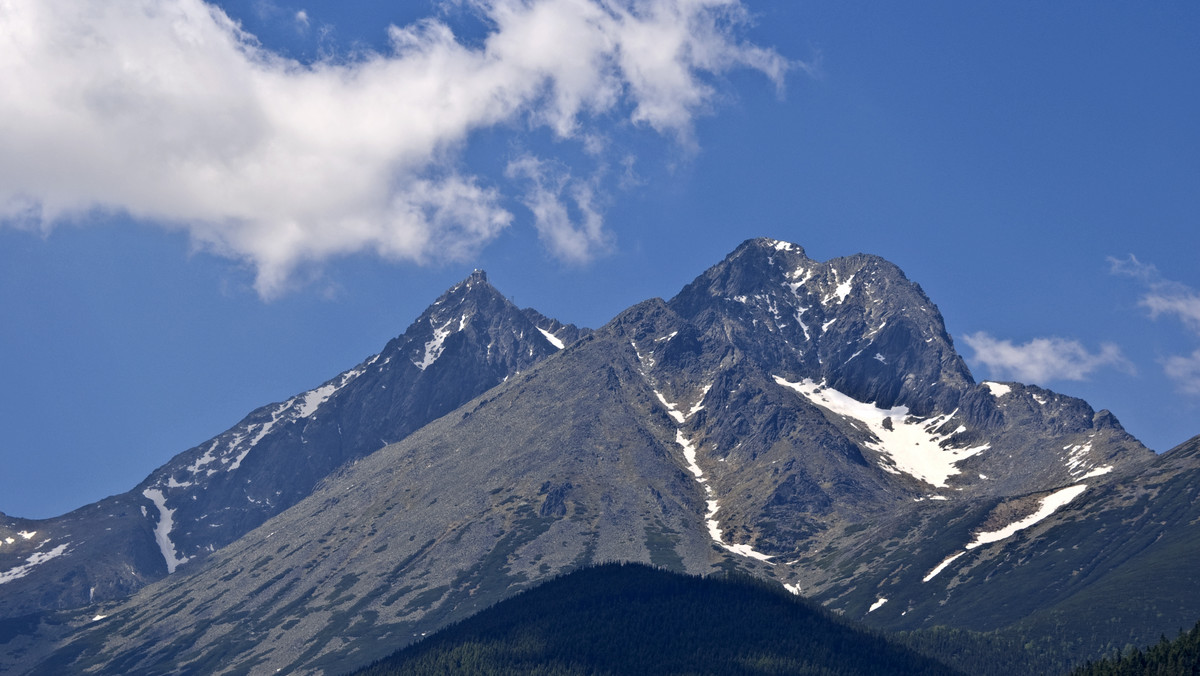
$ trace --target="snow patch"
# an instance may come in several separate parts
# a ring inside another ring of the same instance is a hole
[[[883,606],[889,599],[881,597],[876,601],[872,605],[867,612],[869,613],[874,611]]]
[[[556,349],[560,350],[564,348],[565,346],[562,340],[557,337],[553,334],[539,327],[538,330]]]
[[[454,323],[454,319],[447,322],[439,328],[435,328],[433,338],[429,341],[425,343],[424,354],[420,362],[414,361],[413,364],[422,370],[426,369],[436,361],[442,354],[444,347],[444,340],[454,332],[449,329]],[[465,316],[460,322],[460,327],[465,321]]]
[[[682,447],[687,467],[694,475],[699,480],[703,481],[703,472],[696,462],[696,449],[684,435],[681,430],[677,430],[676,438],[676,442]],[[711,501],[714,505],[716,501]]]
[[[30,540],[36,535],[37,531],[21,531],[17,534],[25,540]]]
[[[298,417],[307,418],[314,414],[323,403],[327,401],[330,397],[364,372],[365,367],[350,370],[341,375],[339,380],[335,383],[332,381],[288,401],[289,406],[294,405],[296,401],[300,399],[300,404],[297,410]]]
[[[173,526],[173,510],[166,507],[166,500],[161,490],[157,489],[145,489],[142,494],[155,505],[159,513],[159,518],[155,525],[155,538],[166,563],[169,574],[173,573],[177,566],[187,561],[189,557],[178,557],[174,546],[170,539],[170,532]]]
[[[711,539],[720,546],[733,553],[767,562],[774,557],[756,551],[747,544],[730,544],[723,542],[719,521],[714,517],[720,508],[719,503],[716,499],[706,499],[706,507],[705,521]],[[694,475],[697,482],[703,484],[707,483],[702,470],[696,462],[696,448],[683,434],[682,430],[676,430],[676,442],[682,447],[688,470]],[[713,492],[711,486],[704,485],[706,496],[711,496]]]
[[[931,580],[941,572],[954,561],[964,555],[966,552],[958,552],[948,557],[933,569],[923,578],[922,582],[928,582]]]
[[[689,418],[696,413],[704,409],[703,401],[712,387],[712,383],[710,383],[703,388],[700,398],[689,410],[687,414]]]
[[[852,288],[851,284],[855,275],[851,275],[846,281],[839,284],[836,289],[833,295],[837,296],[839,304],[843,303],[847,295],[851,292]]]
[[[64,543],[47,552],[35,552],[26,558],[26,563],[11,569],[0,574],[0,585],[25,576],[35,567],[50,560],[62,555],[67,549],[70,543]]]
[[[1114,470],[1112,465],[1095,468],[1091,467],[1089,455],[1092,449],[1092,441],[1081,444],[1063,446],[1063,450],[1068,451],[1068,455],[1064,460],[1069,473],[1073,476],[1074,480],[1080,480],[1105,474]]]
[[[102,620],[107,618],[109,616],[105,615],[99,615],[99,614],[94,616],[91,620],[91,622],[94,622]]]
[[[307,418],[317,411],[318,407],[327,400],[333,393],[337,391],[338,386],[332,383],[328,383],[318,388],[305,393],[298,409],[299,418]]]
[[[1080,479],[1086,479],[1104,475],[1110,472],[1114,469],[1111,465],[1096,468],[1077,478]]]
[[[671,403],[666,400],[663,394],[654,389],[654,393],[667,410],[668,414],[678,423],[682,424],[686,419],[683,413],[677,410],[676,404]]]
[[[799,584],[792,585],[784,584],[784,589],[790,592],[795,595],[799,596],[801,593],[801,588]]]
[[[272,414],[271,420],[264,423],[261,423],[257,434],[242,450],[234,459],[228,468],[228,471],[233,471],[239,468],[241,463],[248,454],[270,431],[283,415],[291,406],[293,402],[285,402],[278,407]],[[241,441],[241,436],[229,447],[233,450]]]
[[[808,307],[802,307],[797,310],[795,317],[804,334],[806,342],[811,340],[808,327],[804,322],[802,318],[803,314],[811,308]]]
[[[1012,389],[1011,386],[991,381],[984,381],[982,384],[989,390],[993,397],[998,399],[1010,393]]]
[[[885,455],[891,461],[880,465],[883,470],[893,473],[902,472],[938,487],[947,487],[947,478],[959,474],[958,463],[989,448],[989,444],[966,448],[956,448],[949,445],[949,438],[965,429],[962,425],[948,433],[938,432],[958,411],[931,418],[919,418],[909,415],[905,405],[882,410],[873,404],[860,402],[834,389],[807,379],[795,383],[774,375],[775,382],[796,392],[812,403],[834,414],[849,418],[866,426],[875,440],[864,442],[866,446]]]
[[[888,322],[884,321],[878,326],[866,334],[864,336],[864,340],[875,336],[887,326]],[[874,301],[878,303],[880,301]]]
[[[186,468],[189,473],[197,474],[204,465],[214,462],[217,458],[212,454],[218,445],[218,441],[214,439],[202,456],[196,460],[193,464]]]
[[[1080,484],[1061,489],[1041,499],[1039,508],[1035,513],[995,531],[978,533],[973,541],[965,546],[967,550],[972,549],[988,543],[996,542],[1007,538],[1024,529],[1028,528],[1045,519],[1083,493],[1087,489],[1087,484]]]

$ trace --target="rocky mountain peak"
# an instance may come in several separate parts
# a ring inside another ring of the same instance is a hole
[[[404,437],[583,336],[587,331],[517,307],[492,286],[483,270],[476,270],[437,298],[404,333],[390,341],[379,353],[313,389],[253,411],[230,429],[172,458],[130,491],[60,517],[29,523],[28,530],[43,535],[36,545],[58,554],[8,586],[0,604],[0,617],[16,615],[36,608],[63,607],[122,597],[186,564],[202,559],[304,498],[333,471]],[[12,547],[0,551],[0,571],[9,562],[30,555]],[[27,527],[7,518],[0,526]],[[69,586],[54,581],[72,579]]]
[[[550,577],[596,561],[638,561],[699,574],[732,567],[765,577],[841,610],[919,624],[943,609],[979,607],[928,590],[955,588],[960,570],[976,565],[988,583],[1005,542],[1020,547],[1030,534],[1150,463],[1154,456],[1120,428],[1113,416],[1072,398],[1021,383],[973,382],[932,301],[891,262],[861,254],[820,262],[786,241],[758,239],[746,242],[667,301],[656,298],[636,304],[593,333],[514,306],[478,270],[443,294],[383,351],[313,390],[253,412],[238,425],[172,460],[132,492],[52,523],[0,522],[0,571],[12,570],[0,600],[0,618],[56,607],[82,607],[55,664],[140,672],[171,662],[178,671],[212,671],[209,655],[228,661],[220,668],[304,673],[345,670],[378,657],[383,645],[407,642]],[[165,576],[134,600],[96,610],[85,604],[121,596]],[[1175,454],[1175,466],[1195,466],[1195,456]]]
[[[731,336],[739,349],[794,381],[807,379],[832,386],[860,401],[873,402],[885,408],[903,404],[919,414],[953,410],[962,394],[975,384],[969,371],[954,349],[937,306],[893,264],[876,256],[861,254],[819,262],[808,257],[801,246],[777,240],[762,238],[746,241],[720,263],[707,270],[669,302],[672,309],[709,332]]]

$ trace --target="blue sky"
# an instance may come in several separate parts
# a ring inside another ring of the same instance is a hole
[[[0,510],[15,516],[47,517],[130,488],[168,458],[228,428],[253,408],[311,388],[379,350],[441,292],[479,266],[514,301],[565,321],[596,327],[640,299],[669,296],[748,237],[768,236],[799,243],[817,260],[868,251],[895,262],[933,298],[976,377],[1030,381],[1112,410],[1131,432],[1160,452],[1200,432],[1200,5],[1195,3],[825,2],[741,0],[482,0],[383,2],[157,0],[148,13],[126,0],[21,0],[0,10],[0,77],[0,156],[0,456]]]

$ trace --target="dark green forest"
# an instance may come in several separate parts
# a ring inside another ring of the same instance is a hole
[[[1158,644],[1087,663],[1070,672],[1070,652],[1013,631],[981,633],[943,627],[886,635],[841,618],[810,601],[792,595],[771,583],[735,573],[722,578],[683,575],[639,564],[610,564],[579,570],[523,592],[357,672],[353,676],[384,676],[467,673],[484,675],[597,676],[628,674],[757,674],[850,675],[903,674],[1002,676],[1021,674],[1066,674],[1073,676],[1200,676],[1200,624],[1171,642],[1164,637]]]
[[[1071,676],[1200,676],[1200,622],[1194,627],[1171,642],[1164,635],[1158,643],[1145,649],[1132,648],[1122,655],[1088,663],[1072,672]]]
[[[960,673],[932,659],[889,641],[878,633],[849,624],[825,610],[770,583],[735,576],[722,579],[680,575],[637,564],[608,564],[568,574],[522,593],[360,671],[355,676],[389,676],[403,674],[557,675],[590,676],[648,673],[661,674],[799,674],[818,676],[874,676],[880,674],[946,676]]]

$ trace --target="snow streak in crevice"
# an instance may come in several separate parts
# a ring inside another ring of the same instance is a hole
[[[158,511],[159,516],[156,522],[154,532],[156,541],[164,558],[169,574],[173,573],[177,566],[187,561],[189,557],[181,557],[177,555],[175,548],[170,538],[170,533],[173,527],[173,515],[174,511],[166,506],[166,499],[161,490],[155,489],[145,489],[142,494],[153,502]]]
[[[703,487],[706,495],[706,508],[705,521],[710,536],[715,543],[733,553],[769,563],[772,556],[757,551],[747,544],[727,544],[723,539],[719,521],[715,518],[720,506],[718,501],[713,497],[714,493],[697,462],[696,448],[680,429],[676,429],[676,442],[682,449],[687,469]],[[669,402],[655,389],[655,393],[675,420],[682,425],[685,418],[677,409],[676,405]],[[693,413],[699,409],[693,406]],[[697,405],[704,400],[702,396]],[[706,395],[709,388],[705,388]]]
[[[966,552],[957,552],[944,560],[933,569],[923,578],[922,582],[928,582],[935,577],[954,561],[964,555]]]
[[[547,341],[551,343],[556,349],[560,350],[564,349],[565,345],[561,339],[560,339],[552,333],[538,327],[538,331],[545,337]]]

